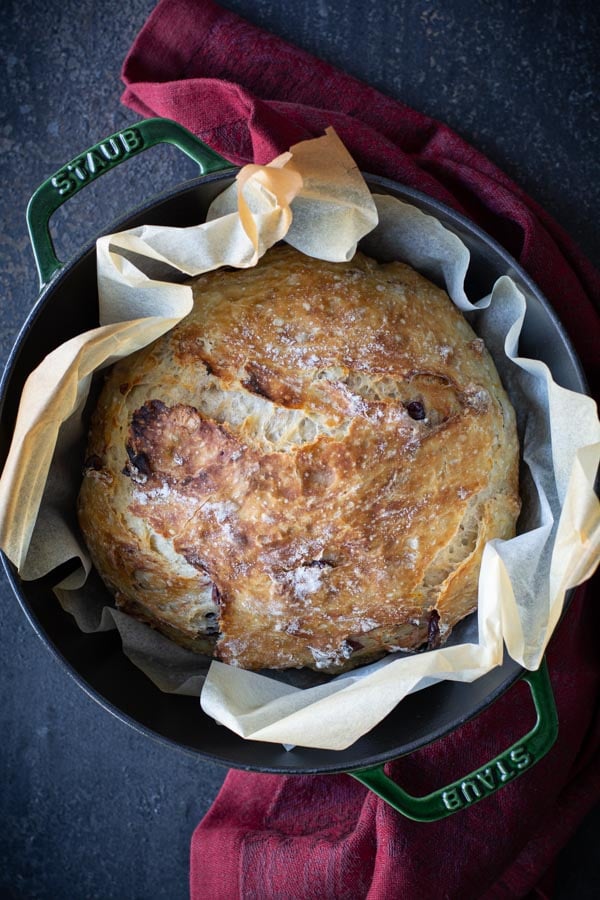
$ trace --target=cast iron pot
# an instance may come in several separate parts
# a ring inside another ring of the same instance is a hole
[[[342,752],[297,747],[289,752],[277,744],[244,740],[203,714],[196,699],[163,693],[123,655],[117,631],[85,635],[62,609],[51,592],[56,576],[24,583],[4,555],[4,569],[23,609],[40,638],[82,688],[105,709],[140,732],[227,766],[277,774],[348,773],[362,781],[399,811],[415,820],[434,821],[472,804],[526,771],[550,749],[558,734],[556,710],[545,663],[536,673],[526,672],[507,656],[502,665],[470,684],[444,682],[408,697],[369,733]],[[94,241],[65,265],[56,258],[48,227],[50,216],[67,199],[101,174],[148,147],[163,142],[173,144],[198,163],[202,176],[154,199],[105,231],[111,233],[143,224],[186,226],[202,221],[213,198],[234,180],[237,170],[175,122],[151,118],[110,136],[63,167],[34,193],[28,208],[28,225],[41,283],[39,299],[25,322],[9,358],[0,387],[0,462],[6,459],[24,381],[45,355],[64,341],[98,324]],[[434,216],[463,240],[472,254],[468,287],[476,297],[486,295],[499,275],[510,274],[527,298],[527,311],[520,344],[521,355],[543,359],[560,385],[585,393],[585,380],[573,349],[550,306],[518,264],[491,238],[459,214],[420,193],[383,178],[365,175],[371,191],[391,194]],[[423,797],[411,797],[384,774],[384,763],[412,752],[444,736],[478,714],[522,677],[528,683],[538,719],[531,731],[484,766]]]

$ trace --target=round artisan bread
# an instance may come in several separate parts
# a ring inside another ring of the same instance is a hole
[[[457,622],[476,608],[480,562],[486,541],[513,536],[518,512],[518,446],[514,413],[489,354],[447,295],[404,263],[379,264],[359,253],[348,263],[325,263],[281,245],[269,251],[254,269],[213,271],[194,280],[194,310],[164,337],[114,366],[105,383],[92,422],[79,507],[80,523],[96,567],[121,608],[145,620],[181,644],[249,669],[311,666],[329,673],[341,671],[395,650],[437,646]]]

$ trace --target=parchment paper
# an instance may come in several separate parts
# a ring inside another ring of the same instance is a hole
[[[543,362],[518,357],[518,339],[525,312],[525,299],[509,276],[500,277],[486,298],[466,298],[464,284],[470,256],[465,245],[435,219],[390,196],[372,196],[340,141],[330,129],[324,137],[301,143],[266,166],[247,166],[213,204],[206,223],[183,229],[148,226],[99,239],[97,247],[101,327],[59,346],[31,375],[24,389],[13,441],[0,483],[0,544],[24,579],[38,578],[69,558],[79,557],[82,567],[55,589],[60,600],[86,632],[118,627],[126,654],[164,691],[200,695],[204,711],[245,738],[342,750],[380,721],[405,695],[442,679],[472,681],[501,663],[504,644],[511,657],[527,668],[536,669],[562,610],[565,591],[590,576],[600,554],[600,506],[592,488],[600,454],[600,426],[593,400],[556,385]],[[331,680],[305,672],[255,674],[196,656],[107,604],[107,595],[91,567],[75,523],[75,499],[79,488],[86,401],[94,372],[156,339],[191,310],[191,288],[171,279],[174,269],[190,277],[223,265],[252,267],[267,249],[281,238],[309,255],[335,261],[350,259],[361,239],[361,249],[379,259],[403,259],[432,279],[442,283],[490,349],[518,415],[523,460],[522,487],[524,510],[516,539],[487,543],[481,568],[478,612],[459,625],[444,648],[416,655],[394,654],[379,662]]]

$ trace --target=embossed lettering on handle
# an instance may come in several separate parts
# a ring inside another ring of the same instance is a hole
[[[546,662],[544,661],[537,672],[527,672],[521,677],[529,686],[537,715],[536,723],[529,733],[491,761],[468,775],[423,797],[416,797],[409,794],[400,787],[385,773],[383,765],[371,766],[348,773],[364,784],[400,813],[416,821],[425,822],[435,821],[464,809],[488,797],[525,772],[546,754],[555,743],[558,733],[558,718]]]
[[[230,163],[177,123],[167,119],[152,118],[142,121],[111,135],[73,159],[42,184],[31,197],[27,211],[27,219],[32,246],[40,278],[40,286],[44,286],[63,265],[56,256],[48,226],[51,215],[72,196],[92,181],[136,154],[159,143],[168,143],[174,145],[197,163],[202,175],[232,167]]]
[[[491,763],[483,769],[474,772],[472,776],[463,780],[456,786],[442,791],[441,798],[444,807],[451,813],[474,803],[492,794],[535,762],[535,756],[527,749],[526,745],[522,745],[499,756]]]
[[[133,127],[120,132],[89,149],[86,153],[70,162],[50,179],[51,184],[62,198],[74,193],[82,186],[107,170],[116,166],[126,158],[145,148],[143,136],[137,128]]]

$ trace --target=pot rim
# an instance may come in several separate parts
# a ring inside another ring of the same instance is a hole
[[[393,750],[371,751],[352,764],[343,760],[362,739],[344,751],[313,750],[299,747],[289,752],[285,757],[290,763],[297,757],[325,756],[317,765],[298,764],[284,766],[249,763],[220,756],[209,750],[196,748],[160,733],[131,716],[104,696],[86,680],[63,654],[45,631],[21,590],[21,583],[14,566],[2,553],[2,563],[10,584],[33,629],[53,655],[84,691],[104,709],[138,732],[163,744],[225,766],[273,774],[294,774],[341,773],[368,766],[381,764],[411,753],[451,733],[486,709],[519,680],[524,670],[506,655],[500,669],[506,669],[506,677],[486,694],[484,698],[460,716]],[[6,362],[0,383],[0,422],[3,416],[6,396],[16,362],[38,318],[55,292],[67,282],[73,270],[95,251],[96,241],[99,236],[123,230],[146,212],[209,183],[232,180],[238,169],[234,167],[186,181],[158,194],[127,213],[88,241],[44,286],[17,335]],[[515,259],[486,232],[466,217],[437,200],[417,190],[380,176],[362,173],[372,192],[374,186],[402,197],[437,218],[441,215],[461,234],[471,235],[491,250],[539,302],[561,338],[571,367],[582,392],[589,393],[583,369],[560,320],[540,290]],[[232,739],[261,748],[273,748],[273,744],[240,738],[232,732],[228,732]],[[368,733],[373,736],[379,726]],[[438,686],[427,688],[429,693]],[[570,596],[564,606],[566,612]],[[467,690],[471,685],[463,684]]]

